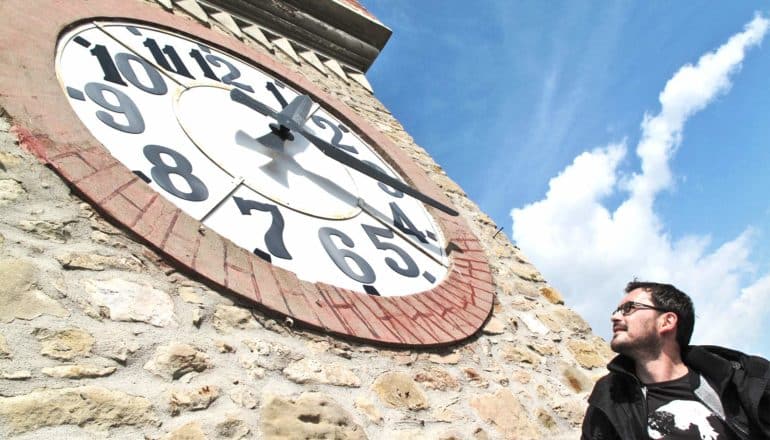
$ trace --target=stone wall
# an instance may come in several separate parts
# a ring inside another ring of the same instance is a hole
[[[496,226],[413,140],[382,104],[359,83],[328,75],[277,50],[270,54],[352,108],[404,149],[449,196],[486,247],[497,288],[494,315],[477,337],[448,348],[415,350],[385,348],[336,339],[295,326],[291,320],[277,321],[167,265],[158,255],[109,223],[71,192],[65,183],[20,146],[12,114],[0,117],[0,435],[21,439],[80,438],[263,438],[478,439],[577,438],[587,395],[610,355],[605,342],[593,334],[584,320],[564,305],[561,296]],[[269,53],[264,46],[255,44],[254,49]]]

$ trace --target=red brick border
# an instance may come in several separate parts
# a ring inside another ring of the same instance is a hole
[[[407,345],[441,345],[461,340],[476,333],[489,315],[493,303],[494,287],[488,264],[478,241],[463,220],[430,209],[454,248],[449,276],[433,290],[402,297],[374,297],[320,283],[314,284],[299,279],[292,273],[267,263],[211,231],[200,229],[201,224],[168,202],[114,159],[76,117],[60,87],[55,72],[55,47],[59,34],[73,23],[89,18],[116,17],[150,22],[191,34],[245,57],[307,92],[326,107],[336,109],[339,116],[392,159],[399,169],[419,190],[447,203],[446,198],[406,154],[349,108],[325,93],[301,76],[288,70],[271,58],[190,19],[174,15],[140,1],[120,0],[2,0],[0,4],[0,95],[0,103],[12,119],[21,145],[55,170],[100,211],[140,237],[183,269],[198,274],[213,284],[251,301],[274,313],[293,317],[297,321],[330,333],[384,344]]]

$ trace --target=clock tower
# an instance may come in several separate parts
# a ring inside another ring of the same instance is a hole
[[[311,432],[342,438],[390,438],[394,435],[535,437],[567,434],[577,427],[584,393],[606,357],[606,349],[579,317],[562,306],[558,294],[410,138],[376,98],[364,75],[391,33],[354,0],[244,2],[240,1],[40,0],[34,2],[7,0],[0,5],[0,105],[4,111],[3,166],[2,276],[10,280],[0,307],[6,328],[0,335],[0,368],[8,385],[0,400],[0,430],[8,434],[73,436],[94,430],[120,438],[136,436],[303,438]],[[510,414],[495,413],[501,404]]]

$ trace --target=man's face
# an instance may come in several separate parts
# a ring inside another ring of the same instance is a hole
[[[652,309],[642,308],[636,308],[625,316],[619,311],[614,313],[611,317],[613,334],[610,344],[613,351],[634,357],[635,353],[655,351],[659,350],[661,346],[660,336],[657,327],[657,322],[661,312]],[[630,301],[653,306],[653,302],[650,293],[642,289],[635,289],[627,294],[618,304],[621,305]]]

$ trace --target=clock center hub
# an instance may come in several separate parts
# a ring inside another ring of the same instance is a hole
[[[215,85],[196,85],[179,91],[173,104],[178,122],[187,135],[199,149],[222,169],[236,179],[242,179],[245,185],[277,203],[297,211],[318,217],[337,220],[351,218],[359,214],[360,209],[358,205],[359,191],[346,166],[329,158],[312,145],[305,137],[273,119],[250,109],[232,100],[228,88]],[[211,114],[211,109],[216,109],[217,115]],[[306,124],[308,130],[314,129]],[[324,134],[316,132],[317,137]]]
[[[285,141],[288,140],[294,140],[294,137],[289,128],[283,125],[281,125],[274,123],[268,124],[273,134],[277,135],[280,139]]]

